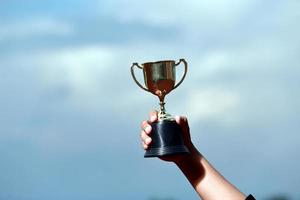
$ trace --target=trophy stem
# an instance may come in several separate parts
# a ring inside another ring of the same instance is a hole
[[[169,121],[173,121],[174,119],[171,115],[167,113],[165,107],[165,103],[164,101],[160,101],[160,110],[158,114],[158,121],[165,121],[165,120]]]
[[[160,112],[163,116],[166,112],[166,110],[164,104],[165,106],[165,102],[162,101],[158,104],[160,104]]]

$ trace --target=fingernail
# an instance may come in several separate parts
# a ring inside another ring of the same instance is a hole
[[[147,145],[150,144],[151,140],[151,138],[149,137],[145,139],[145,142]]]
[[[151,126],[147,125],[144,130],[148,133],[150,133],[151,129]]]

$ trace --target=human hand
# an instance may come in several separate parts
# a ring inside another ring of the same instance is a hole
[[[180,169],[189,181],[199,195],[201,199],[205,200],[214,199],[219,199],[242,200],[247,197],[241,192],[233,185],[228,181],[206,160],[197,150],[192,143],[190,133],[188,122],[186,117],[176,116],[175,119],[177,123],[181,126],[182,130],[183,137],[184,143],[190,152],[190,154],[183,154],[168,156],[158,157],[165,161],[174,162]],[[151,133],[152,129],[151,124],[158,120],[157,111],[152,111],[149,115],[149,121],[143,121],[141,127],[142,129],[141,134],[142,144],[144,149],[147,150],[151,145],[152,140],[151,137]]]
[[[152,142],[151,135],[152,128],[151,125],[152,123],[157,121],[158,120],[157,111],[151,111],[149,114],[149,119],[147,122],[146,120],[142,122],[141,126],[142,130],[140,135],[141,135],[143,149],[146,150],[150,147]],[[187,118],[182,116],[177,116],[175,117],[176,123],[180,125],[182,129],[184,143],[190,152],[190,155],[197,153],[197,151],[191,141],[190,133]],[[169,161],[177,163],[183,160],[188,156],[186,155],[174,155],[170,156],[164,156],[159,158],[165,161]]]

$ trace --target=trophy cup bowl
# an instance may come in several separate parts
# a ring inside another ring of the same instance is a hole
[[[176,123],[175,119],[171,115],[166,112],[165,108],[165,104],[164,100],[166,95],[179,86],[183,81],[186,75],[187,71],[187,63],[184,59],[180,59],[178,63],[172,60],[166,60],[154,62],[147,62],[142,64],[142,67],[137,63],[133,63],[131,67],[131,73],[134,80],[139,87],[146,91],[151,93],[155,95],[159,98],[160,104],[160,110],[158,114],[158,121],[151,124],[152,128],[151,136],[152,140],[151,146],[146,150],[144,157],[159,157],[180,154],[185,154],[189,153],[188,149],[184,144],[183,136],[181,127]],[[146,88],[138,82],[135,76],[134,71],[135,66],[143,70],[144,80]],[[176,67],[182,62],[184,65],[184,73],[180,81],[176,85]]]

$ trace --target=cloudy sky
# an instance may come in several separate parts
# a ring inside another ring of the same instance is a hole
[[[174,0],[158,1],[117,0],[113,1],[52,0],[4,1],[0,6],[0,198],[13,200],[64,199],[136,199],[140,200],[199,199],[180,171],[174,165],[155,159],[144,159],[139,137],[140,122],[146,119],[149,111],[159,107],[157,98],[139,89],[132,80],[129,69],[133,62],[141,62],[185,58],[189,64],[189,69],[185,82],[166,98],[166,108],[171,114],[186,115],[190,122],[192,138],[196,146],[219,171],[246,194],[251,193],[261,200],[276,195],[283,195],[295,199],[300,199],[300,162],[299,157],[300,135],[300,96],[299,92],[300,78],[300,45],[299,34],[300,1],[223,0],[183,1]],[[142,81],[142,72],[136,71],[138,78]],[[179,78],[182,70],[178,70]]]

